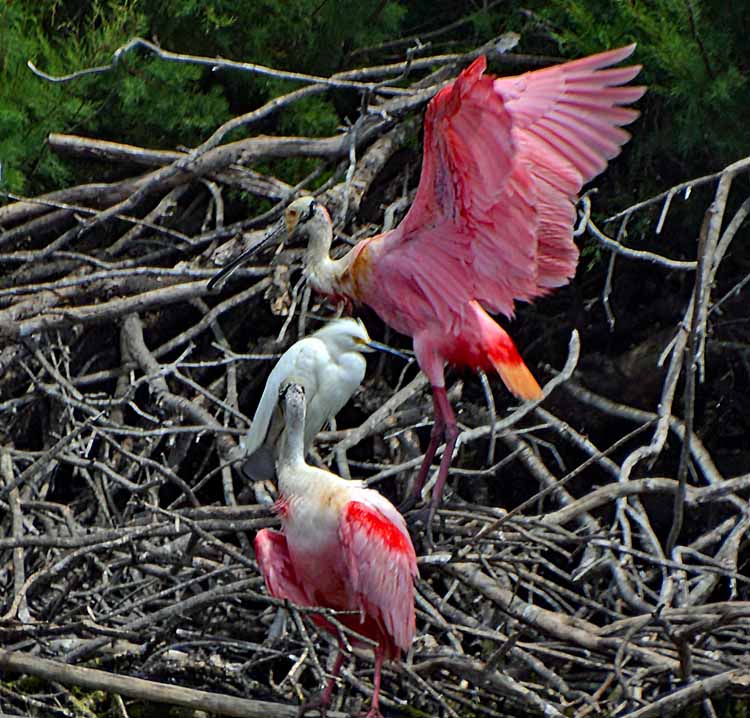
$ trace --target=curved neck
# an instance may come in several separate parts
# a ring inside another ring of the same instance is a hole
[[[341,272],[341,265],[343,260],[334,260],[330,258],[330,250],[333,236],[331,220],[326,216],[317,215],[305,227],[305,231],[308,241],[304,259],[305,271],[315,289],[323,294],[334,294],[336,290],[337,279]]]
[[[284,396],[284,417],[286,425],[283,439],[278,459],[279,466],[289,466],[305,462],[304,434],[305,422],[305,398],[304,393],[298,385],[293,384],[287,390]]]

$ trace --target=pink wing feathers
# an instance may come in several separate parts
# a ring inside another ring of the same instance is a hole
[[[426,113],[423,166],[415,202],[401,224],[385,236],[378,268],[416,283],[411,288],[430,303],[435,314],[450,323],[450,316],[461,319],[465,302],[477,299],[490,310],[512,316],[514,300],[530,300],[567,281],[574,273],[578,253],[572,238],[575,198],[583,183],[602,171],[630,136],[620,126],[632,121],[638,112],[618,106],[637,100],[645,90],[641,87],[620,87],[638,74],[640,66],[603,70],[633,53],[634,45],[514,77],[500,78],[484,75],[486,61],[482,56],[433,98]]]
[[[366,501],[351,501],[346,504],[339,525],[339,534],[351,583],[360,611],[378,621],[396,648],[406,651],[410,647],[415,633],[414,591],[413,582],[418,574],[414,549],[401,516],[386,500],[373,501],[368,497]],[[387,504],[385,511],[381,504]]]
[[[269,529],[263,529],[256,534],[254,542],[255,554],[269,593],[276,598],[288,600],[297,605],[304,606],[311,603],[297,577],[289,554],[286,537],[280,532]]]
[[[538,217],[537,283],[540,290],[562,285],[573,275],[578,253],[572,239],[575,198],[583,185],[605,169],[608,161],[618,154],[631,135],[620,127],[633,121],[640,115],[638,111],[620,106],[637,101],[645,93],[645,86],[621,86],[638,76],[640,65],[609,69],[604,69],[630,56],[636,47],[632,45],[515,77],[499,78],[494,81],[494,89],[502,98],[513,118],[512,135],[517,145],[519,161],[527,167],[536,188]]]

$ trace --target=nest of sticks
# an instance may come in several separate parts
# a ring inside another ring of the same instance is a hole
[[[133,699],[159,701],[225,715],[294,716],[297,704],[317,691],[329,667],[331,637],[317,633],[306,610],[283,605],[266,594],[250,547],[256,529],[277,524],[270,508],[274,486],[244,484],[232,469],[241,456],[239,444],[274,360],[291,344],[334,312],[301,283],[300,246],[272,247],[235,274],[215,296],[205,286],[218,267],[260,238],[296,192],[328,172],[316,193],[334,217],[341,247],[397,221],[410,203],[418,174],[419,111],[442,84],[481,51],[510,67],[524,61],[492,44],[467,55],[429,57],[322,78],[227,124],[194,151],[159,151],[73,136],[51,135],[51,150],[117,167],[119,179],[71,187],[37,198],[15,197],[0,212],[0,708],[48,716],[93,715],[83,687],[124,717]],[[728,462],[719,437],[703,440],[708,391],[748,392],[711,373],[711,359],[747,374],[748,338],[711,329],[718,316],[746,321],[745,280],[721,265],[750,208],[731,192],[732,179],[750,167],[744,159],[713,176],[695,179],[624,210],[599,228],[583,200],[578,231],[599,249],[606,269],[587,276],[585,290],[602,318],[617,319],[611,288],[620,271],[681,278],[670,321],[614,361],[565,321],[573,291],[528,310],[511,329],[545,388],[545,401],[518,406],[492,377],[453,374],[450,393],[462,428],[447,494],[434,526],[436,547],[428,554],[415,535],[421,577],[417,587],[418,639],[403,663],[385,668],[382,704],[386,715],[668,715],[698,703],[709,717],[750,685],[750,611],[748,549],[750,475],[747,449]],[[315,460],[342,475],[363,478],[398,503],[417,471],[432,418],[429,388],[414,363],[383,355],[371,359],[364,387],[315,446]],[[334,137],[256,137],[253,127],[289,104],[334,86],[363,94],[363,109],[357,121]],[[684,259],[625,245],[625,225],[630,218],[663,223],[673,197],[689,187],[707,211]],[[344,669],[331,714],[365,707],[372,686],[370,654],[359,651]],[[254,170],[255,162],[290,157],[316,158],[315,170],[297,186]],[[374,314],[360,311],[372,335],[408,349],[408,339],[389,334]],[[265,201],[271,208],[248,219],[236,189]],[[227,131],[244,127],[248,138],[226,143]]]

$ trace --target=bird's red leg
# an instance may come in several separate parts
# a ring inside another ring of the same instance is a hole
[[[373,697],[371,707],[369,711],[366,715],[366,718],[382,718],[382,715],[379,709],[379,697],[381,681],[381,671],[384,658],[384,654],[381,645],[375,651],[375,661],[374,684]]]
[[[438,417],[442,427],[442,432],[445,438],[445,446],[443,455],[441,459],[437,480],[432,492],[428,517],[427,527],[431,527],[433,517],[441,501],[444,487],[447,480],[449,469],[458,435],[458,429],[455,417],[444,387],[433,387],[433,397],[437,425]]]
[[[445,434],[445,425],[439,412],[435,395],[435,389],[433,386],[433,402],[435,418],[428,447],[425,453],[417,478],[410,494],[402,503],[399,508],[403,512],[412,508],[417,502],[425,483],[433,459],[436,453],[438,447]]]
[[[441,501],[443,491],[458,435],[458,428],[452,408],[448,399],[445,387],[432,386],[433,401],[435,420],[429,444],[413,490],[411,495],[399,508],[404,511],[412,507],[419,496],[423,487],[433,459],[441,440],[445,438],[445,447],[440,465],[436,483],[433,489],[425,524],[427,544],[432,546],[432,520]]]
[[[329,706],[331,702],[334,686],[343,664],[345,656],[344,652],[340,649],[336,657],[330,677],[325,688],[319,698],[304,703],[300,708],[298,712],[298,718],[302,718],[306,713],[313,710],[317,710],[321,718],[325,718]]]

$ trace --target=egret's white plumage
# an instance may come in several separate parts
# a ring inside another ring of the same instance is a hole
[[[278,407],[279,390],[284,383],[297,383],[304,388],[307,406],[304,430],[304,452],[308,451],[314,438],[321,428],[339,412],[355,392],[364,378],[367,363],[361,353],[372,351],[380,346],[371,340],[362,322],[351,318],[345,318],[331,321],[313,334],[298,341],[283,354],[269,376],[250,429],[244,438],[243,445],[247,458],[242,471],[250,480],[272,479],[279,441],[283,442],[285,433]]]

